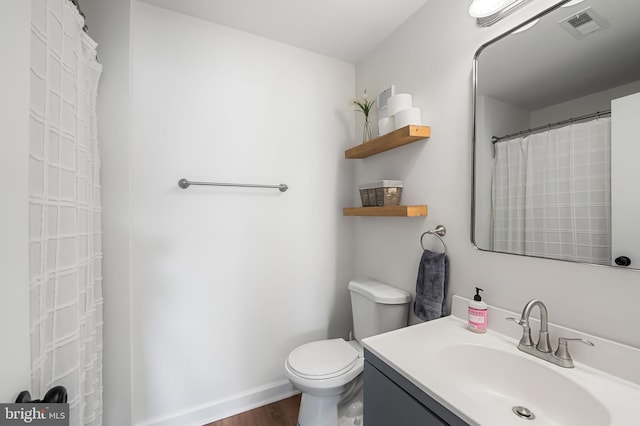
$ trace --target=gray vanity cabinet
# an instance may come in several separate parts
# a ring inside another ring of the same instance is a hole
[[[364,426],[468,426],[468,425],[397,372],[392,368],[370,352],[365,349],[364,386]]]

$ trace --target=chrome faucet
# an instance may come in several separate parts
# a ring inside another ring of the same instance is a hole
[[[519,350],[552,363],[559,366],[567,368],[573,368],[574,364],[567,347],[568,341],[577,341],[594,347],[593,343],[585,339],[573,339],[561,337],[558,340],[558,347],[554,354],[549,340],[548,325],[548,312],[546,307],[542,301],[534,299],[526,304],[522,312],[520,320],[512,317],[507,317],[506,319],[518,323],[523,329],[523,334],[518,345]],[[540,313],[540,327],[537,345],[534,346],[531,334],[531,330],[529,321],[531,312],[535,306],[538,306]]]

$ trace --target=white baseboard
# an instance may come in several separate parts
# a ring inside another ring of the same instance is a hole
[[[221,399],[202,404],[172,413],[168,415],[136,423],[136,426],[201,426],[237,414],[290,397],[299,393],[288,380],[278,381]]]

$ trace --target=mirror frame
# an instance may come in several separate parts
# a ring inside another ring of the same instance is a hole
[[[476,151],[478,141],[476,137],[477,129],[477,120],[478,110],[477,103],[478,97],[477,93],[478,85],[478,59],[480,55],[486,48],[519,30],[534,21],[558,9],[565,4],[573,0],[562,0],[544,10],[507,31],[481,45],[476,51],[473,58],[472,75],[472,101],[473,107],[472,130],[472,170],[471,205],[470,242],[475,249],[485,252],[511,255],[525,257],[590,265],[609,268],[613,265],[607,265],[548,257],[530,255],[494,250],[478,247],[475,236],[476,226],[476,176],[477,166]],[[628,269],[626,268],[615,268],[618,269]]]

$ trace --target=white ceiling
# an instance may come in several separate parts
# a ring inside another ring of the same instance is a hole
[[[202,19],[312,51],[351,63],[357,63],[392,33],[429,0],[221,0],[141,0],[149,4]]]

